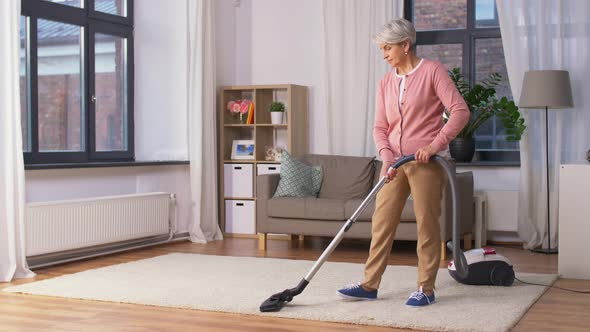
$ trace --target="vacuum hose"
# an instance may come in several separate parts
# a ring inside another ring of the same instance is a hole
[[[441,156],[435,155],[432,159],[438,162],[446,171],[450,186],[453,204],[453,221],[452,244],[451,249],[453,253],[453,258],[457,273],[462,278],[467,278],[469,273],[467,260],[460,246],[461,227],[460,204],[460,198],[458,193],[455,170],[453,168],[447,160]]]

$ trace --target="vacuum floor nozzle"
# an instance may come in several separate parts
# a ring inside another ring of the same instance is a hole
[[[287,303],[285,302],[289,302],[294,298],[289,288],[284,291],[279,293],[274,294],[262,303],[260,307],[260,312],[273,312],[280,311],[282,307]]]
[[[260,307],[260,312],[273,312],[280,311],[283,306],[288,302],[292,301],[293,297],[301,293],[309,283],[304,277],[296,287],[290,289],[286,289],[282,292],[274,294],[262,303]]]

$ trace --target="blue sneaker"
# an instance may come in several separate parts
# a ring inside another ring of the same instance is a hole
[[[342,297],[347,299],[362,300],[377,300],[377,290],[367,291],[362,288],[360,283],[351,285],[347,286],[337,291],[337,294]]]
[[[434,292],[431,296],[427,296],[423,291],[422,287],[417,291],[412,293],[408,299],[406,303],[406,306],[413,307],[421,307],[429,305],[434,303],[435,301],[435,297]]]

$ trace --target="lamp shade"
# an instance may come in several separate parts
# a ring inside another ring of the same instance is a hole
[[[525,74],[519,103],[519,107],[524,108],[543,108],[548,107],[553,109],[558,108],[573,108],[573,101],[569,75],[569,71],[557,70],[540,70],[538,71],[527,71]]]

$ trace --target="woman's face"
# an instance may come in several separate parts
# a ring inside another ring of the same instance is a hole
[[[394,44],[383,44],[379,45],[383,55],[384,60],[388,62],[391,67],[398,67],[407,56],[408,55],[404,53],[407,52],[406,47],[406,41],[400,43]]]

